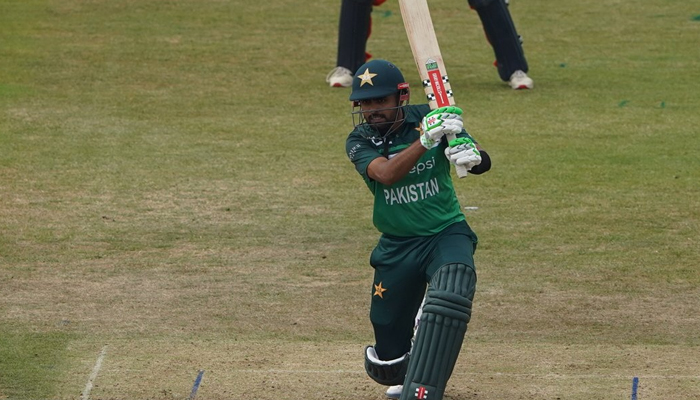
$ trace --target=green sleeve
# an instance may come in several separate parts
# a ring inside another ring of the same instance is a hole
[[[346,152],[350,161],[354,164],[357,171],[368,183],[371,179],[367,175],[367,166],[375,159],[382,156],[367,140],[355,132],[353,132],[348,137],[346,141]]]

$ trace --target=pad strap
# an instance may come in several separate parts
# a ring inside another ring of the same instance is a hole
[[[388,386],[399,385],[404,381],[409,362],[409,355],[408,353],[401,357],[393,360],[385,361],[379,359],[373,346],[367,346],[365,350],[365,369],[370,378],[380,384]]]

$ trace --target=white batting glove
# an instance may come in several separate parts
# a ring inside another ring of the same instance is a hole
[[[446,134],[459,134],[463,129],[463,120],[461,116],[462,111],[459,107],[450,106],[448,107],[442,107],[432,111],[424,117],[421,123],[421,135],[420,139],[421,143],[425,148],[430,149],[438,145],[442,137]]]
[[[464,166],[468,170],[475,166],[481,164],[482,158],[474,143],[471,139],[462,137],[463,138],[458,138],[450,142],[450,146],[445,149],[445,155],[452,164]]]

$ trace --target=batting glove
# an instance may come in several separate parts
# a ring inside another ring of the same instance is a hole
[[[421,129],[420,143],[427,149],[431,149],[439,144],[442,137],[446,134],[457,134],[463,131],[463,120],[461,116],[463,112],[460,108],[452,106],[447,107],[442,107],[432,111],[424,117],[420,125]]]
[[[475,166],[481,164],[482,158],[473,141],[468,138],[462,137],[453,140],[449,143],[449,147],[445,149],[445,155],[452,164],[464,166],[468,170]]]

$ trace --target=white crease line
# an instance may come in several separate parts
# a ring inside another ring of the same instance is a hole
[[[88,400],[89,398],[90,392],[93,386],[93,383],[97,376],[99,372],[104,358],[107,350],[106,344],[102,349],[97,359],[96,363],[88,380],[82,394],[81,399],[84,400]]]
[[[562,379],[569,379],[573,378],[582,379],[627,379],[631,377],[626,375],[613,375],[607,374],[603,375],[591,374],[561,374],[553,373],[543,374],[521,373],[499,373],[455,372],[451,375],[487,376],[496,377],[518,377],[539,378]],[[273,369],[261,370],[263,369],[238,369],[231,372],[244,373],[269,373],[292,374],[365,374],[365,371],[355,370],[295,370]],[[700,380],[700,375],[636,375],[641,379],[696,379]]]

